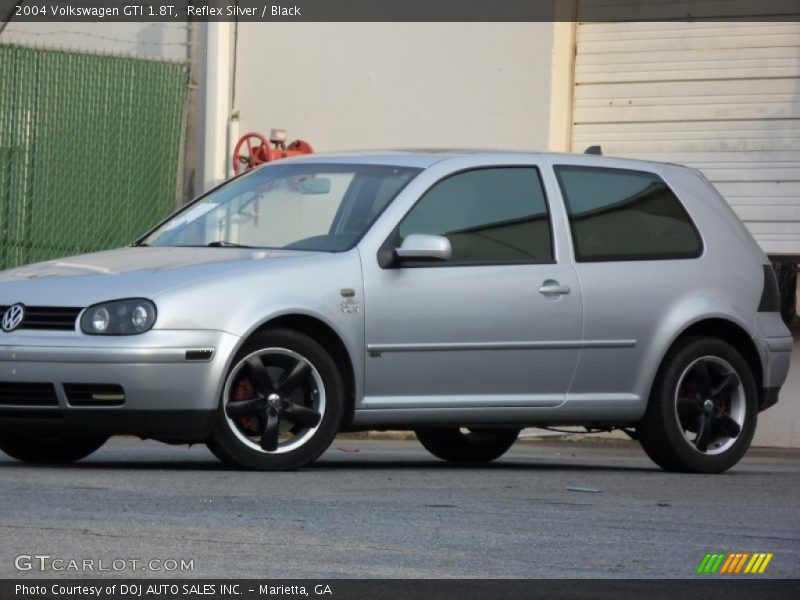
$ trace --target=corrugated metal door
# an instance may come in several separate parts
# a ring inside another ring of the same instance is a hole
[[[727,21],[596,23],[579,23],[577,34],[572,144],[576,153],[591,145],[601,144],[604,154],[681,163],[701,169],[723,194],[769,254],[800,254],[800,22],[751,22],[732,20]]]

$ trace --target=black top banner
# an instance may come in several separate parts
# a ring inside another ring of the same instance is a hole
[[[285,21],[331,22],[474,22],[631,21],[745,18],[751,20],[800,21],[800,2],[796,0],[690,0],[676,1],[662,0],[643,2],[631,0],[318,0],[218,0],[202,1],[160,0],[0,0],[0,19],[27,22],[169,22],[204,21],[278,22]]]

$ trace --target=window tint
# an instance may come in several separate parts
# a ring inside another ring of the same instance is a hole
[[[546,200],[538,171],[532,167],[503,167],[478,169],[457,174],[441,181],[428,190],[400,224],[399,231],[401,240],[411,234],[441,235],[448,238],[452,246],[452,258],[447,262],[456,264],[485,263],[515,263],[548,262],[553,258],[550,226]]]
[[[697,257],[701,253],[702,244],[693,223],[678,199],[657,175],[644,172],[587,167],[560,166],[555,169],[567,205],[576,257],[580,261],[665,259]]]

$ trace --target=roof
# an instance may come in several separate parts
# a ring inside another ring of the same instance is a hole
[[[637,165],[644,166],[660,165],[665,164],[641,160],[601,156],[593,154],[577,154],[542,152],[506,151],[487,149],[399,149],[397,150],[359,150],[312,154],[284,160],[311,162],[322,162],[338,164],[358,163],[363,164],[376,164],[425,169],[441,161],[467,155],[484,155],[495,158],[504,155],[518,159],[528,157],[532,159],[548,158],[554,162],[567,158],[570,163],[600,166],[606,163],[617,168],[628,166],[633,167]]]
[[[426,168],[435,163],[450,157],[478,153],[484,151],[472,150],[402,149],[390,150],[356,150],[321,153],[292,158],[291,160],[314,162],[343,163],[382,164],[398,166],[421,168]]]

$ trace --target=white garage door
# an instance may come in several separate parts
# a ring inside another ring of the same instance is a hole
[[[594,23],[582,23],[578,25],[573,114],[572,145],[576,153],[591,145],[602,144],[603,154],[681,163],[698,168],[716,185],[768,253],[800,255],[800,23],[729,21]]]

